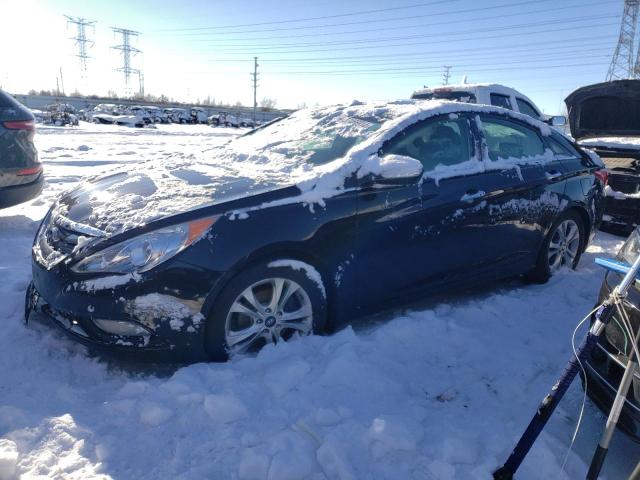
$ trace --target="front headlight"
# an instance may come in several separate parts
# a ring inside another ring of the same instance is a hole
[[[630,264],[634,263],[640,253],[640,231],[638,226],[631,234],[621,249],[618,255],[624,260]]]
[[[136,272],[141,273],[149,270],[180,252],[200,238],[219,217],[215,216],[197,220],[156,230],[108,247],[81,260],[70,269],[77,273],[117,273],[121,274]]]

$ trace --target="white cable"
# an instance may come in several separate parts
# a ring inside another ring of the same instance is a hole
[[[583,375],[584,381],[585,382],[584,389],[583,398],[580,411],[579,416],[573,435],[562,464],[561,471],[564,472],[567,461],[572,450],[580,428],[586,403],[587,389],[588,388],[586,371],[577,353],[575,345],[575,336],[580,327],[590,318],[592,314],[596,312],[602,305],[598,305],[581,320],[575,328],[572,335],[571,341],[573,353],[577,360]]]

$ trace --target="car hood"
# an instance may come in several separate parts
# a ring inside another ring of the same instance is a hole
[[[223,155],[210,155],[207,162],[178,157],[145,162],[104,176],[87,179],[76,188],[61,196],[53,207],[53,216],[60,218],[72,229],[90,234],[92,230],[101,236],[113,236],[160,219],[203,207],[212,206],[293,185],[291,179],[284,175],[277,175],[268,168],[255,168],[255,164],[243,165],[241,161],[235,164],[219,158]]]
[[[640,137],[640,80],[620,80],[585,86],[571,93],[565,100],[569,116],[569,123],[572,136],[577,140],[588,138],[609,137]]]

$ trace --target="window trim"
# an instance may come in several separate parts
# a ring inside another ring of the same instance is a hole
[[[439,121],[444,119],[449,120],[453,120],[448,117],[452,114],[458,115],[458,119],[463,119],[467,121],[467,126],[469,137],[469,160],[473,160],[484,165],[483,159],[477,159],[477,152],[482,150],[479,147],[479,140],[473,120],[473,116],[476,113],[466,112],[451,112],[449,113],[441,114],[421,120],[409,125],[392,137],[384,141],[378,150],[376,154],[382,157],[388,153],[384,151],[388,146],[388,144],[392,142],[409,129],[432,122]],[[415,160],[421,161],[419,158]],[[427,172],[426,168],[424,171]]]
[[[543,146],[543,154],[546,149],[549,148],[543,137],[538,129],[521,120],[505,114],[478,112],[476,114],[479,118],[483,128],[478,128],[478,134],[487,147],[488,150],[487,138],[484,131],[484,124],[485,118],[489,119],[494,118],[505,121],[510,122],[529,130],[535,133]],[[489,158],[489,161],[494,161]]]

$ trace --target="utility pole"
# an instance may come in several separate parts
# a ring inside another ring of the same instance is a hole
[[[63,78],[62,69],[61,67],[59,68],[60,74],[60,81],[62,89],[62,94],[65,95],[64,81]]]
[[[87,64],[86,60],[90,58],[87,52],[87,46],[93,47],[95,43],[87,38],[86,33],[86,27],[92,27],[95,34],[95,25],[96,21],[89,20],[79,17],[74,17],[66,15],[67,21],[67,29],[70,24],[76,25],[77,29],[75,37],[70,38],[75,41],[78,48],[78,52],[77,56],[79,60],[81,78],[86,81],[87,71]]]
[[[254,57],[254,71],[250,75],[252,76],[253,90],[253,95],[254,99],[253,104],[253,122],[255,123],[256,119],[257,103],[257,97],[258,75],[259,77],[258,68],[259,64],[258,63],[258,57]]]
[[[446,65],[444,67],[443,65],[444,71],[442,76],[443,80],[443,85],[448,85],[449,83],[450,76],[450,72],[452,68],[452,66]]]
[[[640,0],[625,0],[618,42],[612,58],[606,78],[606,82],[618,79],[632,78],[639,73],[640,66],[636,60],[635,68],[633,63],[634,57],[634,49],[636,30]]]
[[[138,69],[139,89],[139,93],[141,98],[144,99],[145,94],[144,91],[144,74],[139,70]]]
[[[126,97],[131,95],[130,88],[130,78],[132,73],[138,73],[140,71],[131,67],[131,56],[143,52],[131,45],[131,37],[136,37],[141,33],[132,30],[114,27],[111,27],[114,33],[115,34],[122,34],[122,44],[110,47],[121,52],[123,60],[123,66],[115,70],[124,73],[124,94]]]

